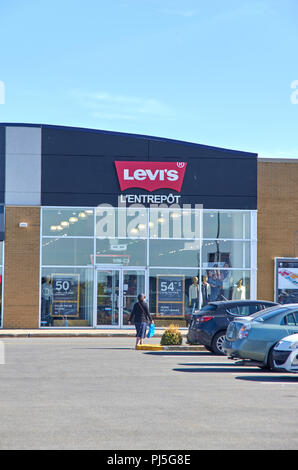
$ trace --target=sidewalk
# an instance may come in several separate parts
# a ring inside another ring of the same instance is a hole
[[[0,329],[0,340],[6,338],[40,338],[44,337],[47,338],[51,337],[55,338],[59,337],[63,338],[70,337],[112,337],[135,338],[135,329],[67,329],[58,329],[50,328],[48,329]],[[183,343],[179,346],[165,346],[159,347],[159,349],[166,350],[183,350],[206,351],[203,345],[189,345],[186,343],[187,329],[180,329],[183,339]],[[165,329],[156,327],[154,337],[144,342],[150,342],[146,346],[160,345],[160,339]]]
[[[39,329],[0,329],[0,338],[7,337],[135,337],[135,329],[106,329],[88,328],[84,329],[66,328],[43,328]],[[164,328],[156,328],[154,337],[161,337],[164,331]],[[183,338],[186,337],[187,329],[181,331]]]

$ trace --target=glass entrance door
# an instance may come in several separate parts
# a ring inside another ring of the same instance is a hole
[[[123,299],[122,306],[123,304],[122,321],[122,326],[128,325],[128,320],[134,304],[137,300],[138,295],[146,292],[145,285],[145,270],[123,270]]]
[[[97,271],[97,326],[119,326],[120,294],[120,270],[103,270],[101,269]]]
[[[131,270],[123,268],[117,268],[105,269],[101,268],[97,270],[96,297],[96,325],[100,327],[124,327],[128,325],[128,320],[134,304],[137,300],[138,294],[142,293],[146,293],[145,284],[145,270]]]

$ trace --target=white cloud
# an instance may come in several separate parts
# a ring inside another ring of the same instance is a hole
[[[154,117],[168,118],[173,115],[173,111],[166,105],[157,99],[151,98],[143,98],[118,94],[113,94],[106,92],[88,92],[77,89],[70,92],[72,98],[76,99],[81,106],[89,110],[92,116],[95,117],[110,119],[137,120],[147,116]]]

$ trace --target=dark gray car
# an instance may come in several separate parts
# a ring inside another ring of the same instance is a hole
[[[211,302],[193,315],[189,328],[187,338],[189,344],[202,344],[209,351],[219,355],[223,354],[222,347],[228,325],[238,316],[248,316],[271,306],[278,305],[272,302],[259,300],[239,300],[237,301],[223,301]]]

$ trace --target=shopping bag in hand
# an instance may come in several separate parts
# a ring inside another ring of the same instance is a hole
[[[152,322],[149,326],[148,335],[147,333],[147,338],[149,338],[153,337],[153,336],[155,332],[155,324],[153,323]]]

